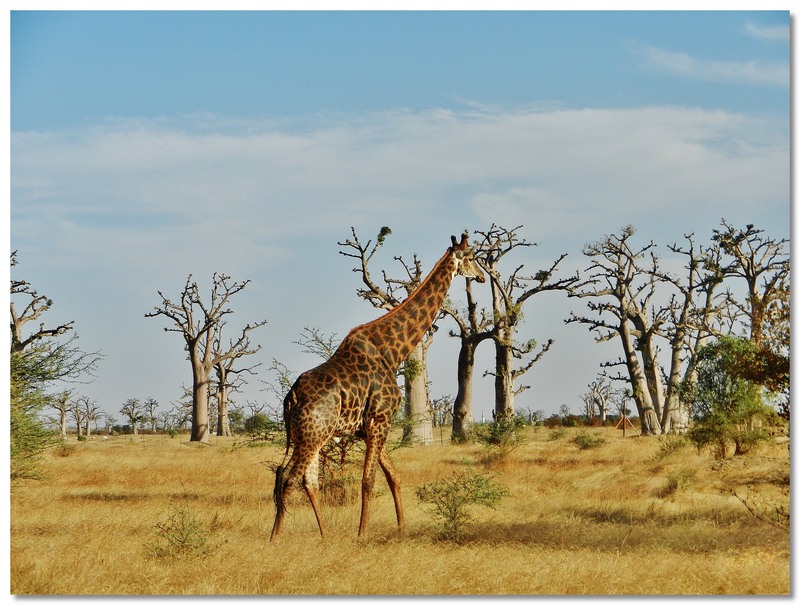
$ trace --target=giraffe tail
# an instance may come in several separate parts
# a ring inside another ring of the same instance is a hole
[[[273,492],[273,497],[275,505],[276,514],[281,516],[285,510],[285,505],[283,499],[283,475],[286,467],[283,465],[278,465],[276,468],[276,473],[275,484]]]

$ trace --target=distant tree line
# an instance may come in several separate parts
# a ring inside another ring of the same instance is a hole
[[[768,401],[783,419],[789,418],[789,316],[790,270],[788,240],[771,238],[751,224],[739,229],[723,221],[704,244],[693,233],[667,246],[668,258],[660,256],[655,241],[639,241],[632,225],[584,246],[585,267],[569,275],[561,272],[566,253],[532,268],[526,268],[524,251],[536,245],[522,238],[522,225],[508,228],[492,224],[488,229],[475,231],[475,256],[489,278],[490,306],[481,308],[470,278],[462,282],[463,295],[448,298],[436,323],[402,365],[398,377],[404,383],[403,440],[409,443],[432,443],[434,425],[452,421],[452,439],[466,440],[473,417],[472,387],[476,350],[484,341],[493,343],[495,365],[483,374],[495,380],[493,419],[517,417],[515,398],[531,386],[520,381],[555,344],[552,338],[519,340],[525,305],[545,291],[586,302],[586,313],[571,312],[564,322],[586,326],[598,342],[619,342],[620,356],[604,363],[582,398],[583,418],[605,422],[611,409],[632,401],[644,435],[707,429],[713,435],[731,435],[769,413]],[[246,324],[228,338],[232,299],[249,284],[215,272],[207,300],[190,274],[174,302],[159,290],[160,304],[144,316],[166,318],[165,331],[179,333],[190,363],[192,382],[172,411],[156,413],[157,401],[128,399],[119,411],[127,420],[125,426],[106,416],[106,426],[171,430],[189,425],[192,441],[208,442],[211,434],[228,435],[264,420],[280,423],[279,408],[248,401],[249,415],[231,399],[261,363],[242,363],[262,348],[251,344],[250,333],[266,324],[266,319]],[[72,323],[29,329],[54,303],[24,281],[11,278],[11,382],[12,476],[35,474],[35,461],[49,442],[40,415],[48,409],[57,413],[52,419],[63,436],[70,421],[82,435],[90,435],[103,417],[97,403],[71,389],[49,392],[53,386],[90,379],[103,355],[78,349]],[[340,245],[340,255],[353,259],[363,285],[355,293],[375,307],[390,311],[419,286],[426,273],[417,255],[395,257],[396,275],[374,269],[376,255],[392,232],[383,226],[374,238],[362,243],[355,229]],[[439,324],[451,320],[450,336],[460,340],[455,369],[458,390],[452,399],[431,401],[426,360]],[[317,328],[305,328],[297,344],[324,359],[334,352],[339,340]],[[274,358],[266,384],[279,401],[291,386],[295,373]],[[17,265],[16,251],[11,256],[12,269]],[[727,423],[734,428],[709,430]]]

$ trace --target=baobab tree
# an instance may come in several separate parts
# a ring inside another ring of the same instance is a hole
[[[549,266],[530,275],[523,274],[524,265],[520,264],[503,278],[500,271],[500,262],[515,249],[532,247],[531,243],[519,238],[518,233],[522,225],[509,229],[492,224],[486,232],[474,231],[478,237],[475,248],[475,256],[481,266],[490,276],[492,300],[492,326],[491,337],[495,344],[495,371],[486,373],[495,376],[495,418],[513,418],[515,396],[530,387],[515,385],[516,380],[531,369],[553,345],[552,338],[541,346],[536,354],[530,357],[539,345],[532,339],[522,343],[517,340],[517,332],[522,320],[522,307],[532,296],[549,291],[566,291],[577,286],[579,279],[577,274],[556,279],[555,275],[566,254],[562,255]],[[519,360],[522,365],[516,365],[515,360]]]
[[[120,410],[120,413],[126,418],[127,418],[132,429],[134,435],[138,435],[138,425],[145,415],[140,401],[136,398],[128,398]]]
[[[696,352],[713,337],[727,334],[736,323],[738,314],[730,291],[723,294],[719,291],[729,272],[722,261],[722,247],[718,245],[703,246],[696,243],[693,234],[684,235],[685,245],[671,244],[668,249],[685,259],[684,272],[678,275],[664,271],[652,240],[641,246],[633,245],[634,227],[626,226],[617,234],[609,235],[585,247],[584,253],[590,260],[587,284],[573,289],[569,295],[589,299],[587,306],[591,315],[571,314],[567,322],[582,323],[595,333],[598,342],[620,339],[624,357],[604,364],[606,368],[621,367],[625,371],[610,378],[628,382],[642,422],[642,435],[684,430],[688,422],[688,410],[681,398],[681,391],[694,380]],[[668,344],[667,356],[659,357],[658,338]],[[662,369],[662,361],[666,361],[666,369]]]
[[[67,439],[67,420],[68,414],[72,405],[70,401],[73,394],[71,390],[64,390],[51,398],[50,403],[50,408],[55,410],[58,414],[57,424],[58,424],[60,431],[60,436],[62,440]]]
[[[384,288],[377,285],[370,272],[369,264],[377,250],[384,244],[385,240],[391,233],[391,228],[384,226],[380,230],[373,244],[371,239],[362,245],[357,235],[355,229],[351,227],[352,238],[338,243],[343,249],[338,252],[344,256],[357,259],[358,264],[352,271],[361,274],[365,288],[357,289],[358,296],[370,302],[374,307],[389,311],[400,304],[399,291],[404,290],[407,296],[422,283],[423,273],[421,263],[415,254],[410,265],[401,257],[394,257],[402,266],[405,276],[400,278],[391,278],[383,271]],[[436,327],[432,327],[406,358],[401,369],[405,384],[406,416],[410,421],[404,428],[403,441],[426,445],[433,443],[431,410],[429,402],[427,360],[427,352],[432,343]]]
[[[206,305],[201,298],[198,285],[189,274],[178,303],[171,302],[160,290],[161,305],[144,317],[163,316],[172,321],[175,327],[165,327],[165,331],[177,332],[183,337],[192,369],[192,418],[191,441],[210,442],[209,417],[209,395],[211,375],[216,365],[257,352],[261,347],[250,349],[249,332],[266,324],[266,320],[246,325],[236,341],[231,340],[228,351],[216,350],[215,344],[218,335],[226,323],[224,318],[234,312],[228,306],[231,297],[243,290],[250,281],[232,282],[228,275],[213,273],[210,305]]]
[[[157,430],[158,414],[156,410],[159,406],[159,402],[150,396],[144,402],[143,406],[142,421],[149,423],[151,432],[155,434]]]
[[[220,326],[214,342],[215,356],[222,360],[214,366],[216,377],[216,384],[215,397],[217,401],[217,436],[231,436],[231,431],[228,417],[229,393],[238,391],[245,382],[245,374],[255,374],[254,369],[261,365],[259,363],[246,367],[235,368],[234,366],[240,358],[256,353],[260,348],[252,349],[248,337],[243,335],[244,340],[237,344],[232,341],[229,342],[229,350],[237,346],[241,354],[226,356],[222,354],[221,337],[222,327]]]
[[[481,309],[479,317],[478,305],[472,292],[472,280],[465,277],[466,308],[458,309],[451,299],[446,299],[441,312],[450,316],[458,326],[458,331],[450,330],[449,335],[461,339],[457,367],[457,392],[453,405],[453,415],[451,439],[457,442],[465,441],[473,418],[473,380],[476,350],[480,343],[492,337],[492,322],[485,309]]]
[[[664,399],[663,386],[654,338],[658,327],[652,322],[651,303],[656,291],[656,284],[663,280],[654,251],[655,243],[651,241],[640,248],[633,248],[630,244],[636,230],[631,226],[626,226],[617,234],[608,235],[584,247],[584,255],[591,259],[588,271],[588,286],[572,288],[569,295],[589,299],[587,305],[593,315],[583,316],[572,313],[566,321],[588,325],[590,331],[595,331],[598,343],[620,338],[624,356],[617,361],[603,364],[607,367],[624,366],[641,421],[643,435],[661,434],[661,409]]]

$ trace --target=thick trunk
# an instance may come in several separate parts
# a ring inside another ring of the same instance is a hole
[[[209,420],[208,372],[204,371],[204,367],[200,366],[193,368],[193,399],[192,422],[190,441],[196,441],[206,443],[210,443]]]
[[[515,394],[513,373],[514,367],[513,349],[504,337],[505,330],[500,330],[495,341],[496,349],[495,384],[495,415],[497,419],[513,417],[514,413]]]
[[[67,439],[67,420],[66,411],[62,410],[60,413],[60,432],[62,440]]]
[[[660,434],[661,430],[660,423],[655,411],[645,376],[638,359],[631,334],[627,324],[623,322],[619,331],[625,355],[625,363],[628,370],[633,396],[641,422],[641,435]]]
[[[452,439],[457,441],[465,439],[473,418],[472,395],[472,382],[474,367],[476,345],[468,339],[462,338],[457,367],[458,389],[453,408]]]
[[[433,443],[432,421],[428,399],[426,356],[426,344],[420,341],[412,350],[405,361],[405,378],[406,414],[409,421],[404,429],[403,441],[412,443],[416,445],[429,445]]]

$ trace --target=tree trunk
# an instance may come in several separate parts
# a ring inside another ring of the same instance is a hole
[[[474,369],[476,344],[467,338],[462,338],[457,367],[458,389],[453,408],[452,440],[462,441],[466,438],[467,432],[473,421],[472,384]]]
[[[513,372],[514,370],[514,360],[512,347],[504,337],[506,330],[500,329],[495,340],[496,356],[495,379],[495,415],[497,419],[514,417],[515,394]]]
[[[230,436],[231,434],[228,413],[227,386],[223,384],[220,384],[217,392],[218,409],[217,422],[217,436]]]
[[[196,441],[204,443],[210,443],[209,421],[208,373],[201,367],[195,367],[193,374],[193,396],[192,423],[190,441]]]
[[[405,362],[405,380],[406,414],[409,421],[404,429],[403,441],[412,443],[416,445],[429,445],[433,443],[433,435],[432,422],[428,397],[426,355],[427,347],[421,340],[412,350]]]
[[[62,440],[67,440],[67,414],[66,410],[60,410],[60,432]]]
[[[629,374],[632,391],[641,423],[641,432],[642,436],[661,433],[660,422],[654,408],[646,379],[639,362],[627,322],[623,321],[619,331],[625,355],[625,361]]]
[[[217,400],[217,436],[230,436],[231,432],[228,415],[228,397],[227,368],[222,364],[218,364],[215,368],[217,375],[218,382],[216,398]]]

